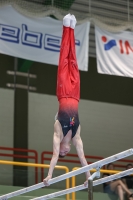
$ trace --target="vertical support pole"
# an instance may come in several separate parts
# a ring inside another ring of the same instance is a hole
[[[88,200],[93,200],[93,180],[89,179],[91,180],[88,179]]]
[[[14,104],[14,148],[22,148],[27,149],[28,147],[28,95],[27,91],[17,88],[16,89],[16,84],[18,83],[20,79],[19,78],[21,77],[16,76],[16,74],[18,70],[18,58],[15,58],[14,63]],[[28,184],[28,174],[27,167],[17,166],[13,166],[13,185],[16,186],[22,186],[26,187]],[[14,161],[19,161],[27,162],[27,158],[23,158],[23,159],[16,157],[14,157]],[[15,155],[19,154],[23,155],[27,155],[27,152],[23,152],[19,153],[15,151],[14,154]]]

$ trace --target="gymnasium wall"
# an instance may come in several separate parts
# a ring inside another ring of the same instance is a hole
[[[100,102],[85,100],[80,100],[79,107],[79,114],[81,125],[81,136],[83,141],[85,154],[88,155],[95,155],[100,156],[107,157],[125,150],[132,148],[132,139],[131,141],[132,135],[133,125],[132,121],[133,111],[133,107],[108,103],[104,103]],[[52,151],[52,142],[53,132],[54,116],[58,109],[58,105],[57,98],[51,95],[35,94],[30,92],[29,95],[29,99],[28,122],[29,120],[28,129],[28,147],[31,149],[36,149],[40,155],[42,151]],[[76,153],[75,149],[72,145],[72,149],[70,153]],[[54,176],[60,175],[55,169]],[[70,169],[72,168],[71,164],[67,163],[67,165]],[[66,163],[57,163],[59,164],[66,165]],[[74,164],[75,168],[78,165]],[[82,176],[83,179],[86,178]]]
[[[133,126],[132,120],[133,112],[133,107],[113,104],[108,103],[104,103],[86,100],[80,100],[79,107],[79,114],[81,125],[81,136],[84,142],[84,146],[85,154],[89,155],[108,156],[127,149],[132,147],[132,139],[131,141],[132,136]],[[54,117],[58,109],[58,102],[55,96],[49,95],[36,94],[29,92],[29,105],[28,118],[29,124],[28,128],[29,136],[28,141],[28,145],[31,150],[35,148],[38,152],[47,151],[52,151],[52,141],[53,131]],[[75,152],[73,148],[72,153]]]

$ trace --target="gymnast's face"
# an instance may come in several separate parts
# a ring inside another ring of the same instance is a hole
[[[70,144],[66,145],[65,143],[65,145],[61,143],[60,146],[60,150],[59,155],[63,157],[67,155],[70,151],[71,147],[70,149]]]

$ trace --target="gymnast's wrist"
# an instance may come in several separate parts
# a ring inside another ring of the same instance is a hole
[[[51,173],[50,175],[49,173],[48,176],[51,180],[52,176]]]

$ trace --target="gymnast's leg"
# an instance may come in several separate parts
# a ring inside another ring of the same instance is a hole
[[[75,41],[74,30],[76,23],[76,19],[74,15],[71,16],[70,34],[70,47],[69,64],[70,79],[71,81],[71,96],[79,101],[80,97],[80,77],[77,61],[76,56]]]
[[[60,53],[58,69],[57,78],[57,90],[56,92],[58,100],[63,97],[67,97],[68,94],[69,96],[69,87],[70,81],[69,74],[68,63],[70,47],[70,21],[71,15],[69,14],[63,18],[63,29],[62,40],[60,49]]]

